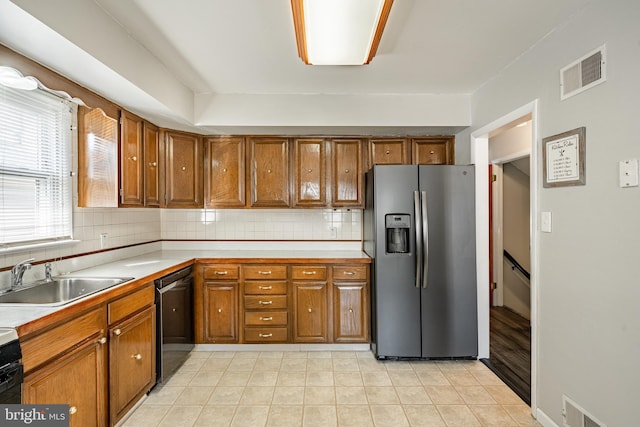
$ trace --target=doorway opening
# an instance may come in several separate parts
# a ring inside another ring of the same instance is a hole
[[[484,363],[527,403],[531,403],[531,297],[530,272],[531,268],[530,237],[531,212],[530,203],[530,189],[531,113],[489,133],[489,151],[490,173],[489,185],[490,233],[490,327],[489,358],[483,359]]]
[[[538,199],[535,186],[538,181],[538,155],[535,145],[537,139],[537,100],[527,104],[471,133],[471,150],[472,162],[476,168],[476,231],[478,323],[479,359],[491,359],[491,336],[490,325],[491,309],[495,306],[504,306],[506,292],[504,287],[505,273],[512,274],[511,265],[505,265],[504,246],[489,250],[492,243],[503,241],[494,238],[489,219],[491,212],[489,200],[494,198],[494,194],[490,194],[488,180],[490,167],[502,172],[503,182],[505,164],[510,164],[506,169],[511,169],[513,161],[527,162],[525,158],[529,157],[529,203],[526,230],[529,236],[529,269],[523,267],[530,275],[530,286],[529,291],[518,290],[518,295],[529,294],[530,352],[530,369],[529,402],[534,418],[537,412],[536,380],[537,352],[537,339],[538,249],[537,223]],[[510,152],[499,153],[498,146],[492,140],[503,131],[514,127],[527,121],[529,139],[521,150],[511,148]],[[502,279],[489,277],[494,270],[497,275],[502,274]],[[500,290],[492,291],[492,282],[496,282],[496,289],[502,283]],[[513,307],[518,307],[510,301],[512,294],[506,298]],[[493,269],[494,263],[503,267]],[[528,264],[520,261],[521,266]],[[528,258],[526,254],[520,257]]]

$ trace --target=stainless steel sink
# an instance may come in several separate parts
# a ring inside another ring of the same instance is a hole
[[[47,306],[54,306],[63,305],[88,295],[125,282],[133,278],[102,278],[70,277],[68,278],[54,278],[48,282],[43,280],[29,284],[26,287],[0,295],[0,304],[11,304]]]

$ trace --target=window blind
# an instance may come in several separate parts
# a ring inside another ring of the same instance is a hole
[[[36,89],[31,91],[15,89],[0,85],[0,247],[8,247],[72,239],[71,155],[71,131],[72,109],[68,102],[43,90]]]

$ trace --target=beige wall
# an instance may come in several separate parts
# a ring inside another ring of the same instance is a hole
[[[637,402],[640,373],[637,362],[640,351],[640,296],[638,255],[640,188],[619,188],[618,183],[618,161],[640,157],[637,120],[640,115],[638,72],[640,68],[640,2],[633,0],[594,0],[587,5],[560,28],[549,35],[473,95],[472,106],[473,127],[457,136],[459,141],[468,141],[470,133],[537,99],[539,103],[537,129],[541,139],[582,126],[586,126],[586,186],[545,189],[539,181],[532,190],[538,193],[539,203],[534,212],[538,217],[541,211],[552,211],[552,233],[537,232],[539,244],[539,260],[537,330],[538,335],[537,398],[539,414],[557,425],[562,425],[562,394],[567,395],[607,425],[624,427],[637,424]],[[607,49],[607,82],[564,101],[560,101],[559,69],[604,44]],[[535,141],[538,158],[542,158],[540,150],[541,141]],[[463,153],[457,152],[459,162],[464,162]]]

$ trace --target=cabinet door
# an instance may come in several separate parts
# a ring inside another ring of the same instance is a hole
[[[334,320],[334,342],[368,342],[368,319],[367,282],[335,282],[333,290]]]
[[[198,208],[203,206],[203,196],[202,173],[203,166],[202,157],[201,140],[198,136],[179,132],[167,131],[165,140],[166,148],[166,182],[165,187],[166,207],[173,208]]]
[[[288,138],[253,138],[249,140],[250,152],[249,162],[251,187],[251,207],[289,207],[289,171]]]
[[[376,164],[410,164],[410,154],[408,141],[403,138],[373,138],[369,140],[369,168]]]
[[[78,144],[78,207],[118,207],[118,124],[117,120],[108,116],[99,108],[91,109],[80,106],[78,112],[79,139]]]
[[[333,140],[331,146],[332,152],[331,156],[332,172],[331,187],[332,185],[332,199],[331,204],[335,207],[363,207],[363,199],[362,143],[360,139],[342,139],[340,140]]]
[[[454,137],[427,137],[425,138],[416,138],[412,139],[412,158],[413,164],[423,165],[436,164],[454,164]]]
[[[238,342],[238,283],[210,283],[205,283],[204,292],[204,310],[203,314],[204,320],[204,341],[208,343],[234,343]]]
[[[293,282],[294,314],[294,329],[293,333],[295,342],[328,342],[327,313],[327,286],[326,282]]]
[[[206,178],[206,191],[205,202],[207,207],[218,208],[240,208],[245,206],[246,202],[245,193],[245,143],[243,137],[226,137],[222,138],[208,138],[205,142],[207,157],[205,174]]]
[[[121,154],[120,159],[121,183],[120,188],[120,205],[125,206],[144,206],[144,200],[143,136],[143,119],[122,110],[120,120],[121,128],[120,151]]]
[[[62,357],[26,376],[23,385],[23,404],[70,404],[69,422],[71,427],[102,426],[107,426],[107,400],[106,359],[107,355],[106,338],[101,339],[95,338]]]
[[[294,198],[293,205],[296,207],[323,207],[327,206],[326,195],[326,157],[325,143],[324,139],[297,139],[293,141],[294,159]]]
[[[133,317],[118,324],[110,329],[109,361],[110,391],[110,402],[111,422],[114,423],[128,411],[144,393],[148,392],[155,383],[155,351],[156,347],[155,338],[155,306],[151,306]]]
[[[160,196],[161,192],[160,183],[160,174],[161,166],[159,129],[151,123],[144,122],[143,127],[144,155],[144,202],[145,206],[154,207],[160,206]]]

